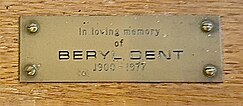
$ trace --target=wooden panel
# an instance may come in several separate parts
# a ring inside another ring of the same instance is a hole
[[[32,1],[28,0],[1,0],[0,3],[0,105],[84,105],[166,105],[210,105],[243,106],[243,32],[243,0],[182,0],[178,1],[172,0],[109,0],[87,0],[85,1],[69,0],[64,1],[52,0],[47,1],[39,0]],[[18,70],[19,51],[18,46],[19,38],[19,17],[22,15],[39,15],[43,16],[62,15],[66,16],[89,15],[151,15],[154,14],[210,14],[222,16],[222,28],[224,37],[223,41],[224,45],[224,63],[225,83],[19,83]]]

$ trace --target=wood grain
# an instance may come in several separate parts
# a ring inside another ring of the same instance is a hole
[[[72,0],[50,0],[46,1],[42,0],[36,0],[32,1],[28,0],[0,0],[0,105],[22,105],[26,106],[31,105],[111,105],[166,105],[210,105],[215,106],[219,105],[228,106],[243,106],[243,0],[182,0],[178,1],[174,0],[88,0],[84,1]],[[19,54],[18,50],[19,32],[19,17],[22,15],[32,15],[51,16],[55,15],[68,16],[91,15],[155,15],[161,14],[205,14],[218,15],[222,16],[222,29],[224,37],[223,41],[224,49],[224,63],[225,83],[19,83],[18,70],[18,66]]]

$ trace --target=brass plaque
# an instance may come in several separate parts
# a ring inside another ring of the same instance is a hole
[[[195,16],[191,15],[185,16],[175,16],[153,15],[151,16],[21,16],[20,21],[20,82],[223,82],[222,49],[220,24],[220,20],[219,16]]]

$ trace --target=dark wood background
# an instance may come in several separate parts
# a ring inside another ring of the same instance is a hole
[[[0,0],[0,105],[10,105],[8,106],[19,105],[29,106],[36,105],[109,105],[161,105],[193,105],[197,106],[202,105],[208,105],[215,106],[219,105],[232,106],[243,106],[243,0],[182,0],[178,1],[174,0],[80,0],[45,0]],[[151,15],[153,14],[176,14],[180,15],[189,14],[205,14],[218,15],[222,16],[222,25],[224,52],[224,63],[225,83],[20,83],[18,73],[19,47],[19,17],[22,15],[60,16],[105,15]]]

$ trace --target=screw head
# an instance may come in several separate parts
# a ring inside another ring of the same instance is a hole
[[[213,65],[206,65],[204,68],[203,72],[205,76],[210,77],[211,77],[215,76],[217,72],[217,68]]]
[[[33,76],[36,74],[36,73],[38,69],[38,65],[28,65],[24,68],[26,69],[24,71],[28,74],[26,75]]]
[[[36,23],[31,23],[27,26],[27,30],[31,33],[35,33],[38,32],[39,28],[39,25]]]
[[[204,20],[201,24],[201,30],[205,32],[209,32],[213,30],[214,26],[213,22],[209,20]]]

